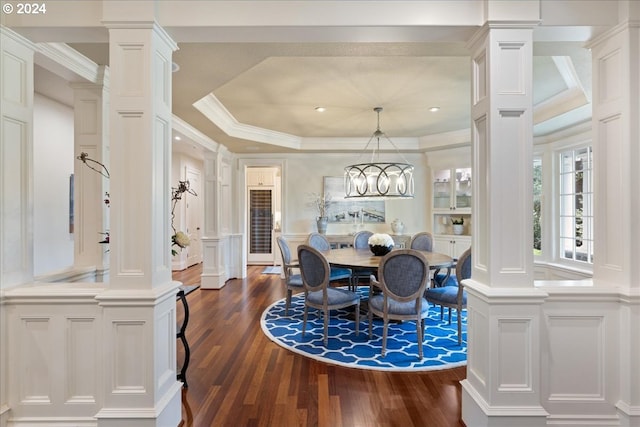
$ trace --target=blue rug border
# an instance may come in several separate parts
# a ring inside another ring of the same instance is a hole
[[[348,368],[389,372],[424,372],[449,369],[465,366],[467,365],[467,360],[442,364],[426,366],[413,366],[407,367],[389,366],[389,367],[365,365],[343,362],[325,357],[321,355],[316,355],[300,350],[281,341],[270,332],[266,323],[266,318],[270,310],[275,306],[279,304],[284,304],[285,300],[284,298],[271,303],[262,313],[260,322],[263,333],[274,343],[287,350],[305,357],[324,363]],[[366,322],[366,316],[361,314],[360,318],[362,323],[364,317],[367,326],[364,331],[362,329],[360,333],[368,334],[368,322]],[[297,294],[292,298],[300,297],[301,294]],[[462,341],[466,351],[466,342]]]

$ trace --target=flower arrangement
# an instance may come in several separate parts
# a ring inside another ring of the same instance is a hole
[[[310,203],[317,212],[319,218],[327,217],[329,207],[333,203],[331,194],[327,192],[322,194],[318,193],[310,193],[311,200],[312,199]]]
[[[368,240],[368,244],[374,246],[393,246],[394,242],[390,235],[381,233],[376,233],[372,235],[371,235]]]
[[[183,249],[190,245],[190,239],[188,235],[181,231],[177,231],[172,237],[172,246],[177,246],[181,249]],[[174,256],[178,254],[178,251],[172,248],[172,255]]]
[[[395,243],[394,242],[390,235],[382,233],[375,233],[369,237],[368,241],[369,247],[371,251],[374,255],[379,256],[384,255],[390,252],[393,248]]]
[[[184,193],[188,193],[197,196],[197,194],[190,187],[189,180],[185,181],[179,181],[178,187],[174,188],[172,186],[172,198],[171,221],[171,225],[174,232],[171,238],[172,246],[171,252],[173,257],[179,253],[173,246],[178,246],[181,250],[190,245],[190,237],[185,233],[181,231],[177,231],[174,225],[175,211],[176,206],[179,200],[181,200]]]
[[[451,218],[452,224],[457,225],[463,225],[464,223],[464,218],[462,217],[458,217],[460,218]]]

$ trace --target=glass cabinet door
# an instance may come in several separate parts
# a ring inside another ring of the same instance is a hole
[[[448,169],[435,172],[434,176],[433,203],[433,209],[451,209],[451,170]]]
[[[455,207],[459,209],[462,208],[471,208],[471,197],[472,193],[471,178],[471,168],[465,168],[463,169],[456,169],[456,190],[456,203]]]

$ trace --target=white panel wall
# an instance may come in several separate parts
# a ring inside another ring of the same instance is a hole
[[[7,323],[11,332],[8,338],[8,362],[12,368],[3,379],[14,392],[10,395],[11,425],[45,425],[55,418],[60,426],[78,426],[95,425],[94,416],[101,406],[102,400],[101,390],[103,354],[99,351],[102,337],[101,329],[102,313],[94,297],[102,290],[99,285],[85,284],[73,288],[66,285],[52,285],[16,288],[6,293]]]
[[[619,398],[619,380],[621,374],[617,360],[620,353],[618,299],[615,293],[584,288],[576,293],[575,289],[544,287],[549,293],[549,298],[543,308],[545,323],[543,328],[542,357],[541,365],[543,406],[550,414],[548,423],[560,423],[574,426],[589,425],[620,425],[616,410],[616,404]]]

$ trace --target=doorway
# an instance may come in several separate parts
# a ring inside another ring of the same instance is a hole
[[[202,211],[201,196],[200,197],[185,193],[186,211],[186,231],[190,239],[190,244],[187,248],[187,267],[197,264],[202,262],[201,228],[202,222]],[[186,170],[186,176],[191,188],[197,195],[201,194],[201,173],[199,170],[187,167]]]
[[[247,264],[254,264],[272,265],[275,261],[275,225],[279,210],[278,195],[279,173],[277,168],[266,167],[250,167],[246,169],[247,195]]]

